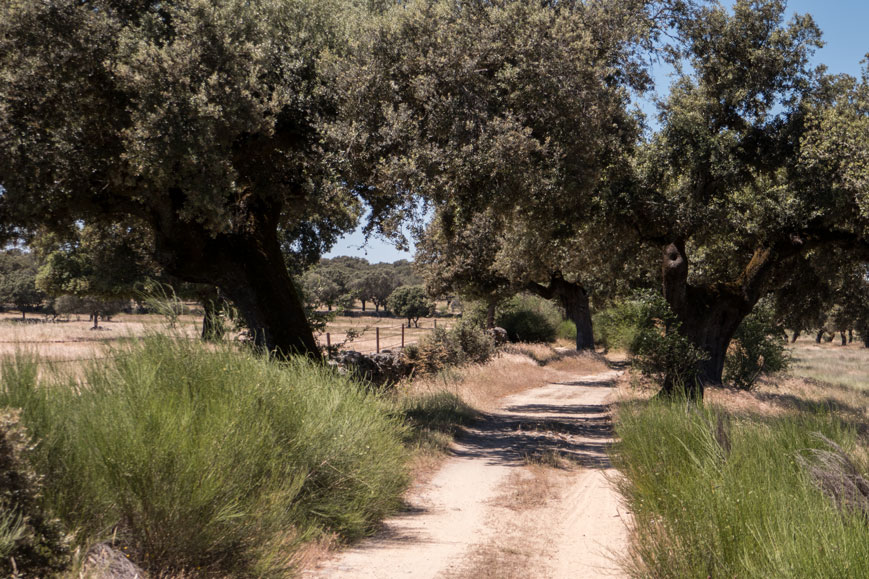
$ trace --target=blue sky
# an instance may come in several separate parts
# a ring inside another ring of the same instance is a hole
[[[861,61],[869,51],[869,0],[789,0],[788,5],[789,16],[796,13],[810,13],[823,32],[826,45],[818,51],[815,57],[815,64],[826,64],[830,73],[846,73],[859,77],[861,70]],[[412,259],[412,252],[401,252],[388,243],[372,237],[366,244],[362,232],[358,230],[341,239],[326,257],[345,255],[364,257],[371,262],[391,262],[401,259]],[[658,91],[661,95],[667,90],[668,81],[662,68],[661,77],[657,79]],[[725,0],[724,4],[733,5]]]

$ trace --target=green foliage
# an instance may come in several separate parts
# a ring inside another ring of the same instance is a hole
[[[32,466],[31,459],[35,446],[21,422],[18,410],[1,409],[0,414],[0,570],[7,576],[43,576],[61,571],[71,562],[69,539],[58,520],[54,518],[44,504],[42,493],[43,482]]]
[[[521,294],[511,298],[499,306],[494,324],[505,329],[511,342],[551,342],[555,340],[557,327],[562,321],[562,316],[558,308],[549,301],[533,295]]]
[[[425,293],[424,289],[420,286],[401,286],[391,293],[387,302],[388,309],[395,315],[404,318],[408,320],[408,327],[412,321],[416,326],[420,317],[431,315],[434,310],[434,305]]]
[[[399,412],[407,423],[406,442],[413,447],[431,451],[446,451],[459,429],[471,423],[477,416],[477,412],[465,403],[454,393],[441,392],[405,398],[399,405]]]
[[[495,355],[495,345],[493,340],[479,325],[463,320],[450,329],[436,328],[418,343],[407,348],[405,352],[410,362],[423,372],[433,373],[450,366],[456,366],[468,363],[485,364]]]
[[[861,577],[869,566],[869,528],[862,513],[836,509],[832,500],[818,489],[797,459],[825,446],[814,433],[819,432],[853,452],[855,433],[830,411],[808,412],[768,418],[736,417],[722,409],[675,402],[652,401],[621,405],[615,418],[617,441],[613,461],[626,478],[619,484],[634,518],[636,540],[629,570],[633,576],[671,578],[743,577],[748,578],[787,577]]]
[[[576,326],[574,322],[570,320],[562,320],[556,328],[556,334],[558,338],[572,341],[576,341],[577,331]]]
[[[96,361],[83,372],[88,388],[77,388],[74,375],[39,373],[35,361],[21,357],[3,366],[1,404],[22,408],[22,420],[40,441],[33,458],[38,472],[45,474],[45,500],[70,528],[79,529],[79,543],[104,539],[108,529],[117,529],[116,538],[139,564],[161,572],[201,568],[218,575],[259,576],[284,570],[296,544],[321,532],[334,532],[347,539],[369,532],[385,514],[398,507],[406,483],[405,462],[407,455],[400,441],[405,431],[398,418],[388,418],[392,406],[349,379],[299,358],[279,363],[229,345],[205,345],[199,342],[156,337],[113,351],[113,359]]]
[[[790,358],[787,348],[787,337],[781,325],[777,323],[772,305],[766,302],[761,302],[750,315],[744,319],[736,332],[725,359],[724,376],[725,380],[742,389],[750,389],[760,375],[773,373],[785,370],[789,367]]]
[[[35,258],[32,254],[26,254],[16,250],[8,250],[0,254],[0,304],[11,303],[23,313],[40,305],[46,296],[36,285],[36,280],[38,268]]]
[[[605,346],[626,350],[632,356],[633,366],[643,374],[662,383],[666,380],[671,380],[678,390],[695,384],[699,370],[698,365],[709,356],[697,347],[687,338],[678,332],[678,323],[666,300],[657,292],[649,290],[635,293],[633,297],[602,313],[596,321],[596,327]]]

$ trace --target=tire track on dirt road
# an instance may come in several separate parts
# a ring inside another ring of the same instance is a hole
[[[613,558],[627,549],[629,517],[620,506],[619,496],[609,481],[615,475],[606,453],[612,438],[609,406],[618,372],[612,371],[601,374],[574,377],[504,398],[500,407],[470,428],[454,445],[452,455],[431,479],[409,490],[406,510],[384,522],[383,531],[303,573],[307,578],[432,578],[497,577],[550,578],[623,576]]]

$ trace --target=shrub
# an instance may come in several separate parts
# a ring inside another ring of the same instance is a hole
[[[19,411],[0,410],[0,570],[7,576],[12,576],[16,572],[28,576],[42,576],[63,570],[70,562],[69,538],[65,534],[59,521],[46,510],[42,498],[42,481],[28,460],[34,448],[25,428],[20,424]]]
[[[598,329],[606,346],[626,350],[632,355],[634,367],[644,375],[661,382],[666,378],[672,380],[677,389],[692,384],[697,378],[698,364],[708,356],[678,332],[678,323],[663,296],[653,291],[640,291],[629,299],[608,310],[598,317]]]
[[[479,326],[469,322],[462,320],[449,330],[449,336],[458,346],[463,355],[464,362],[483,364],[491,360],[495,353],[495,346],[493,338],[484,330]]]
[[[562,322],[562,316],[558,308],[548,301],[536,296],[523,294],[512,297],[500,307],[496,316],[496,325],[505,329],[508,335],[508,339],[513,342],[551,342],[555,340],[557,326]]]
[[[570,320],[564,320],[556,327],[556,334],[558,338],[566,340],[575,341],[577,336],[577,329],[575,323]]]
[[[745,318],[737,330],[726,356],[724,370],[724,379],[741,389],[750,389],[760,375],[782,371],[788,368],[790,360],[786,346],[787,340],[784,330],[775,320],[773,308],[767,303],[761,302],[755,308],[751,314]]]
[[[296,358],[281,364],[234,347],[155,337],[116,351],[113,360],[94,362],[84,371],[87,388],[76,389],[73,379],[46,373],[38,380],[34,361],[21,358],[3,366],[1,404],[21,407],[23,420],[41,441],[34,456],[39,471],[46,474],[45,498],[70,528],[81,529],[80,543],[103,540],[108,529],[117,529],[117,538],[137,562],[159,572],[201,568],[218,575],[258,576],[284,569],[296,543],[326,530],[350,538],[369,532],[380,518],[397,506],[406,482],[404,428],[384,400],[329,369]]]
[[[420,370],[424,372],[436,372],[447,366],[455,366],[467,363],[485,363],[491,359],[495,351],[495,346],[491,337],[482,329],[470,322],[462,321],[448,331],[442,328],[437,328],[417,344],[405,349],[405,353],[410,361]]]

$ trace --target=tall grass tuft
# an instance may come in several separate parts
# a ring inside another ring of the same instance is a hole
[[[869,528],[860,510],[842,509],[818,486],[800,457],[811,457],[828,446],[823,436],[844,449],[854,449],[855,436],[851,428],[829,413],[790,415],[772,418],[733,417],[720,408],[704,408],[682,402],[651,401],[622,404],[617,413],[617,433],[620,438],[614,460],[625,476],[620,486],[635,517],[635,544],[629,566],[633,575],[640,577],[863,577],[869,567]]]
[[[115,351],[111,362],[95,361],[85,368],[83,381],[62,372],[38,372],[36,361],[23,355],[3,367],[0,406],[18,407],[30,432],[40,441],[35,453],[37,470],[45,475],[45,500],[70,528],[79,529],[78,542],[84,543],[112,536],[140,563],[154,570],[261,576],[286,571],[295,545],[326,530],[350,539],[368,532],[385,514],[396,508],[405,485],[407,452],[401,442],[405,429],[399,417],[391,417],[388,403],[330,370],[300,359],[279,363],[228,345],[206,346],[198,342],[155,336]]]

